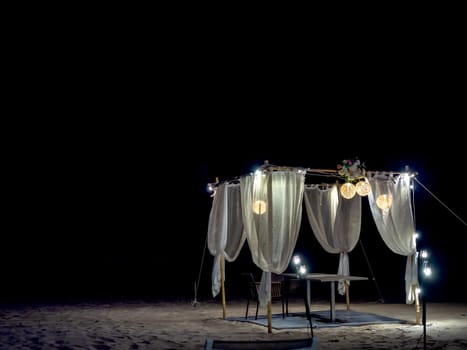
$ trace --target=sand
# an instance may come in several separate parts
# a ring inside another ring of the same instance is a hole
[[[304,338],[310,335],[310,329],[290,330],[273,330],[270,334],[266,327],[224,319],[222,304],[219,300],[201,301],[194,303],[190,300],[128,301],[119,301],[109,302],[85,302],[24,305],[8,305],[0,307],[0,349],[24,349],[203,349],[206,338],[239,340],[282,339]],[[313,335],[319,339],[319,349],[423,349],[425,344],[427,349],[467,349],[467,304],[453,303],[427,303],[426,341],[424,344],[423,325],[415,324],[415,305],[393,304],[373,302],[351,303],[351,309],[357,311],[370,312],[406,320],[407,324],[384,324],[313,329]],[[244,316],[246,300],[226,301],[226,317]],[[303,302],[291,300],[289,308],[290,312],[303,311]],[[326,309],[327,303],[313,302],[312,309]],[[273,313],[280,312],[280,304],[273,304]],[[345,304],[338,304],[336,309],[345,308]],[[260,309],[260,314],[265,314],[267,309]]]

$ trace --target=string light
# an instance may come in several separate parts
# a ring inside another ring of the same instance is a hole
[[[302,276],[306,275],[307,271],[307,269],[305,265],[301,265],[298,270],[298,274],[301,276]]]
[[[301,262],[300,256],[296,255],[293,258],[293,264],[296,266],[300,264]]]
[[[297,277],[297,278],[301,278],[305,276],[307,273],[307,268],[305,264],[301,264],[301,259],[298,255],[294,255],[293,258],[293,264],[296,271]]]

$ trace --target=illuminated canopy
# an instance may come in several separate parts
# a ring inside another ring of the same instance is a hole
[[[218,295],[220,282],[219,262],[222,256],[228,261],[235,261],[246,239],[254,262],[263,272],[260,298],[262,306],[269,300],[271,273],[283,273],[289,265],[297,240],[301,222],[303,202],[304,201],[308,220],[314,234],[320,244],[328,253],[339,254],[338,274],[349,275],[349,261],[348,254],[355,246],[360,236],[361,218],[361,198],[368,198],[370,208],[379,233],[386,244],[393,252],[407,257],[405,277],[406,289],[406,303],[413,303],[415,296],[414,290],[418,285],[418,278],[414,235],[415,229],[410,191],[410,186],[412,175],[408,173],[369,171],[359,162],[344,161],[338,170],[313,169],[271,165],[267,162],[254,173],[245,175],[234,181],[218,182],[209,185],[216,189],[209,220],[208,231],[208,247],[215,260],[212,277],[213,296]],[[341,186],[348,183],[354,185],[353,195],[343,196]],[[312,183],[317,176],[326,177],[336,182],[333,183]],[[339,285],[339,293],[344,294],[343,287]],[[357,191],[357,185],[361,182],[361,188]]]

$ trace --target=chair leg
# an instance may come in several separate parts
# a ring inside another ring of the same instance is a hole
[[[257,320],[258,316],[259,301],[258,299],[256,307],[256,311],[255,320]]]
[[[245,318],[246,320],[248,317],[248,313],[249,307],[250,299],[247,299],[247,304]]]
[[[284,304],[285,302],[285,313],[287,317],[289,315],[288,306],[289,293],[290,285],[290,281],[287,280],[284,285],[283,302]]]
[[[282,316],[284,320],[285,317],[285,302],[283,297],[282,299]]]

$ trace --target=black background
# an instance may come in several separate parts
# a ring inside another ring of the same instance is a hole
[[[432,300],[466,300],[461,285],[467,250],[466,215],[464,100],[460,87],[465,79],[463,54],[442,35],[417,36],[417,45],[379,38],[340,36],[331,40],[293,46],[285,36],[263,41],[263,45],[234,39],[243,35],[230,33],[221,40],[213,37],[215,29],[195,26],[188,31],[173,32],[171,37],[150,30],[149,38],[110,28],[105,30],[74,33],[58,43],[44,39],[36,49],[34,64],[22,59],[5,98],[14,106],[8,115],[3,160],[3,224],[0,243],[1,294],[2,301],[54,300],[92,298],[194,298],[194,284],[198,282],[198,299],[210,299],[210,279],[212,259],[205,245],[212,198],[206,189],[209,182],[230,179],[250,172],[267,160],[270,164],[333,169],[344,159],[360,158],[370,170],[402,171],[407,165],[433,194],[416,185],[415,192],[416,227],[422,235],[421,244],[431,250],[435,276],[429,287]],[[361,244],[349,255],[352,275],[375,276],[384,299],[403,300],[405,259],[389,251],[377,232],[364,199]],[[338,259],[324,252],[313,237],[304,214],[297,249],[305,255],[313,271],[336,272]],[[226,266],[228,297],[234,296],[239,272],[254,270],[246,244],[238,260]],[[354,283],[352,295],[378,299],[380,295],[374,283]]]
[[[428,284],[431,300],[466,300],[458,282],[466,257],[465,187],[460,176],[463,150],[460,139],[452,138],[440,128],[432,135],[414,133],[417,137],[403,137],[414,132],[402,125],[388,129],[366,130],[341,127],[348,121],[336,122],[323,128],[290,123],[291,118],[275,124],[278,131],[269,133],[247,127],[249,122],[240,118],[231,129],[213,127],[205,133],[190,133],[187,128],[166,128],[152,124],[121,123],[118,127],[111,123],[100,124],[100,130],[91,129],[89,123],[71,131],[58,130],[53,135],[42,133],[41,143],[27,148],[15,161],[17,165],[10,182],[2,241],[2,298],[5,302],[37,300],[147,298],[194,298],[196,282],[198,300],[211,299],[210,278],[213,259],[206,247],[207,228],[212,201],[206,185],[218,178],[222,181],[251,172],[267,160],[271,164],[333,169],[344,159],[360,158],[370,170],[402,171],[407,166],[418,173],[417,178],[428,190],[416,184],[415,191],[416,226],[422,237],[418,245],[430,250],[435,276]],[[404,300],[405,257],[392,253],[384,244],[375,227],[367,201],[363,198],[361,241],[350,255],[350,274],[374,277],[377,282],[354,282],[352,289],[354,298]],[[335,273],[339,257],[324,252],[312,234],[304,211],[296,252],[302,253],[313,271]],[[259,272],[252,262],[246,243],[238,259],[225,265],[227,298],[236,297],[239,292],[239,273],[247,271]],[[388,137],[378,137],[386,131]]]

